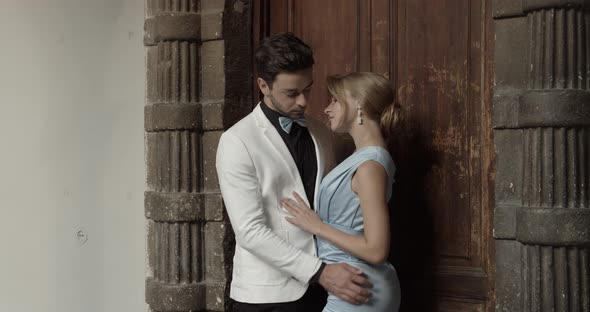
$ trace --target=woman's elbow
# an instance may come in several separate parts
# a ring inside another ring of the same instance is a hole
[[[371,257],[368,259],[366,259],[369,264],[374,265],[380,265],[386,262],[387,258],[388,257]]]
[[[374,265],[380,265],[384,263],[388,260],[388,254],[389,254],[388,250],[385,250],[381,249],[379,250],[375,250],[371,252],[369,256],[365,259],[369,264]]]

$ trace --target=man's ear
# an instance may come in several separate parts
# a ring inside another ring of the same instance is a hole
[[[257,83],[260,90],[263,94],[263,95],[268,96],[270,95],[270,87],[265,80],[259,77],[258,79],[257,77]]]

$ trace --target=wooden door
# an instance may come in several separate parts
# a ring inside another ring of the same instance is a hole
[[[322,111],[328,102],[325,80],[326,75],[354,71],[374,71],[388,76],[396,88],[398,100],[405,109],[405,119],[391,149],[398,168],[391,207],[392,237],[392,253],[390,258],[399,273],[402,287],[402,311],[493,311],[493,242],[491,233],[493,144],[490,118],[491,98],[492,57],[491,0],[256,0],[254,4],[254,46],[264,36],[283,31],[292,31],[313,47],[315,59],[311,112],[319,118],[324,118]],[[341,149],[342,158],[346,156],[347,149]]]

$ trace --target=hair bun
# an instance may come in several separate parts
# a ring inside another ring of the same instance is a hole
[[[389,137],[393,135],[393,133],[396,129],[400,123],[402,117],[401,110],[401,106],[398,102],[393,102],[385,108],[381,115],[380,123],[383,134],[385,137]]]

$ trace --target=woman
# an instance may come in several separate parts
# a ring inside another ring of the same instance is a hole
[[[356,147],[355,152],[330,172],[322,181],[319,190],[317,215],[297,193],[293,194],[296,200],[286,199],[282,201],[283,207],[291,213],[292,217],[286,217],[287,221],[317,236],[318,255],[325,263],[345,262],[362,270],[373,284],[371,299],[366,304],[352,305],[330,294],[324,312],[361,311],[398,311],[400,300],[400,287],[395,269],[387,260],[389,252],[390,236],[389,214],[387,203],[391,196],[391,187],[394,181],[395,166],[386,148],[386,138],[389,138],[398,118],[398,108],[394,103],[394,93],[389,81],[381,75],[365,72],[328,77],[328,88],[333,98],[324,112],[328,115],[331,131],[351,134]]]

